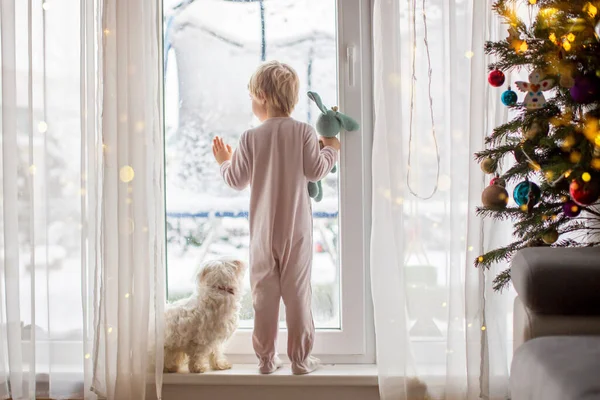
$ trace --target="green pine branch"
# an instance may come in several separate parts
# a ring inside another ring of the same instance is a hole
[[[534,122],[549,122],[554,118],[562,114],[556,99],[553,99],[548,101],[547,105],[543,109],[532,111],[527,110],[524,106],[520,105],[514,106],[512,108],[519,111],[518,115],[510,121],[495,128],[492,133],[486,139],[486,144],[489,146],[496,146],[500,144],[512,135],[522,135],[522,130],[531,127]]]
[[[502,247],[495,249],[489,251],[482,255],[477,257],[474,262],[475,267],[488,269],[494,264],[502,262],[508,262],[512,258],[513,254],[522,249],[527,247],[528,240],[516,240],[514,242]]]
[[[483,207],[476,207],[476,215],[481,218],[492,219],[499,221],[513,220],[519,217],[523,214],[523,210],[519,207],[509,207],[502,209],[491,208]]]
[[[497,167],[500,160],[508,153],[513,154],[518,147],[518,145],[512,144],[506,144],[493,148],[489,148],[476,153],[475,154],[475,158],[478,163],[484,160],[482,159],[490,158],[498,162],[494,163],[494,167]]]
[[[532,167],[528,161],[523,162],[516,164],[503,174],[502,173],[502,178],[509,184],[514,183],[517,181],[522,181],[528,179],[533,175],[534,171]]]
[[[507,288],[510,283],[511,279],[511,268],[508,268],[503,271],[497,275],[493,281],[493,290],[498,292],[502,292]]]

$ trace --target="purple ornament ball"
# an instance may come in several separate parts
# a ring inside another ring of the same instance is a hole
[[[571,200],[568,201],[563,204],[563,212],[567,217],[572,218],[577,217],[581,212],[581,207]]]
[[[570,90],[570,94],[574,101],[580,104],[588,104],[593,102],[599,98],[600,92],[600,80],[594,75],[586,75],[575,78],[575,82],[574,86]]]

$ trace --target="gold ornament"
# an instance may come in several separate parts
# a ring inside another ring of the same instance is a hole
[[[569,89],[573,87],[575,85],[575,81],[573,77],[568,75],[561,75],[560,79],[559,84],[561,87]]]
[[[521,39],[520,34],[516,26],[511,26],[508,30],[508,38],[506,39],[509,44],[517,53],[521,53],[527,51],[528,47],[527,42]]]
[[[568,64],[564,64],[559,66],[559,75],[560,73],[559,85],[564,88],[570,89],[571,88],[575,85],[575,81],[573,77],[573,66]]]
[[[480,166],[482,171],[487,174],[493,174],[496,170],[496,166],[494,160],[490,158],[486,158],[481,162]]]
[[[542,237],[543,242],[548,245],[554,244],[558,239],[559,238],[559,234],[557,230],[553,229],[544,234]]]
[[[514,44],[512,43],[520,39],[520,35],[517,28],[513,26],[511,26],[508,30],[508,35],[507,42],[510,44]]]
[[[509,198],[508,193],[505,188],[499,185],[493,185],[495,184],[489,186],[483,191],[482,196],[482,203],[484,207],[492,209],[502,209],[506,208]]]

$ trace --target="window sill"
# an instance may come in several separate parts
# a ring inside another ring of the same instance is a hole
[[[364,386],[377,386],[378,380],[376,365],[347,364],[343,365],[326,365],[311,374],[300,376],[296,376],[291,373],[289,365],[285,365],[282,369],[271,375],[261,375],[255,365],[243,364],[235,364],[231,370],[225,371],[212,371],[201,374],[179,373],[163,375],[165,385],[195,385],[262,386]]]

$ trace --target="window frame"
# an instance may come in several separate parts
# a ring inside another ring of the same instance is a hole
[[[375,363],[375,339],[369,275],[371,208],[371,158],[373,117],[371,35],[371,0],[336,0],[337,26],[338,105],[343,112],[356,118],[361,126],[358,132],[342,133],[342,147],[340,153],[340,188],[339,211],[340,253],[340,329],[317,329],[313,353],[326,363]],[[229,341],[226,352],[233,363],[255,363],[255,358],[251,343],[252,330],[240,328]],[[288,331],[280,327],[277,349],[285,360]]]

